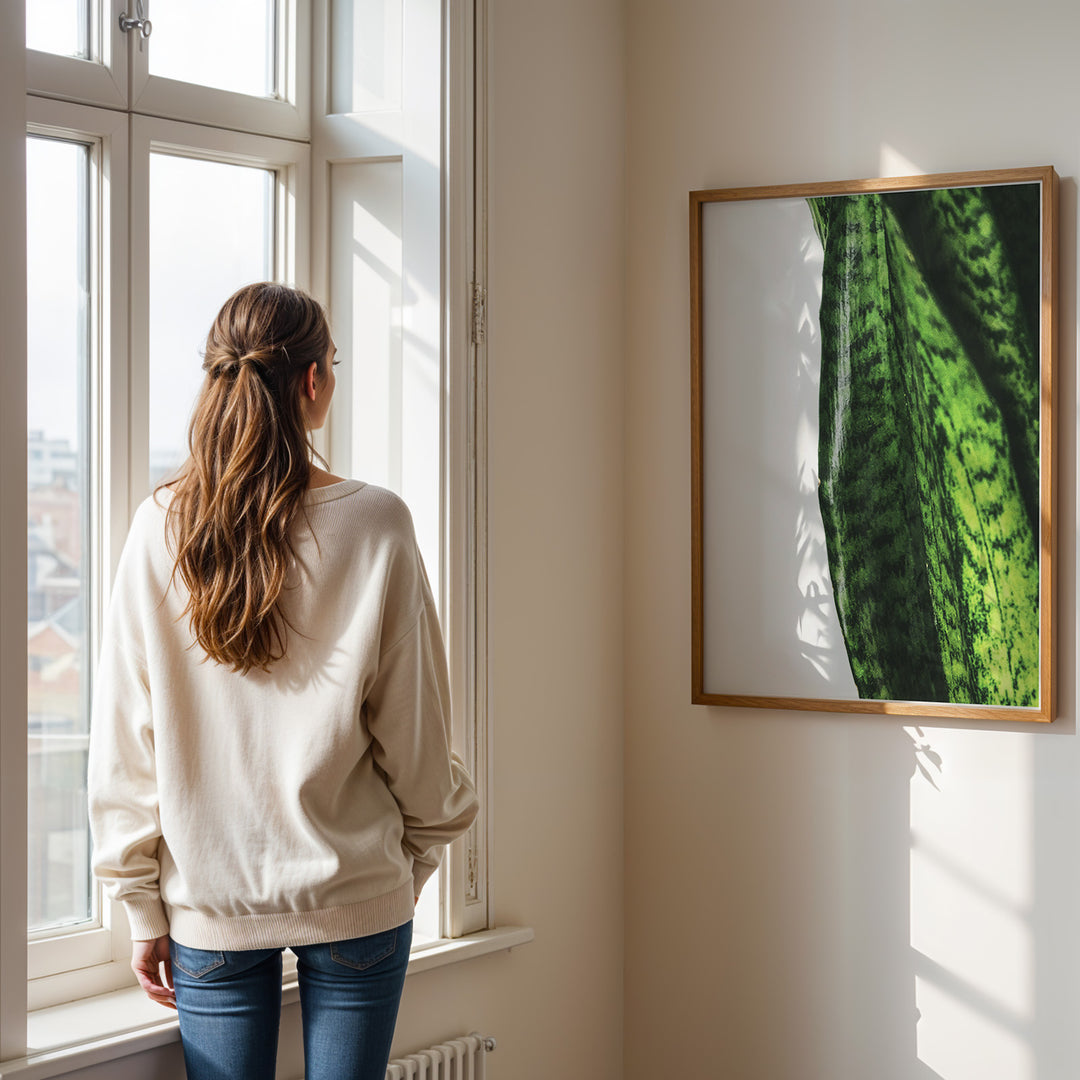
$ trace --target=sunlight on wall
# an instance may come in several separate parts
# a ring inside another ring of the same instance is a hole
[[[911,787],[911,934],[918,1014],[917,1041],[919,1058],[944,1080],[984,1080],[988,1077],[1034,1080],[1035,1070],[1029,1035],[1034,1011],[1034,944],[1030,918],[1033,901],[1032,837],[1033,833],[1032,747],[1028,735],[937,730],[927,733],[911,728],[917,764]]]
[[[883,177],[910,176],[925,174],[926,170],[921,168],[895,148],[887,144],[882,144],[879,159],[879,175]]]

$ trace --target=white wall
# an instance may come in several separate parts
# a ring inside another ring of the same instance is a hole
[[[909,1080],[1056,1080],[1074,1074],[1079,1057],[1080,877],[1074,824],[1080,817],[1080,752],[1075,735],[1076,385],[1076,180],[1080,165],[1079,7],[1071,0],[1026,5],[975,0],[760,0],[745,2],[628,0],[628,205],[625,631],[626,705],[626,1077],[633,1080],[669,1075],[675,1058],[706,1076],[749,1080]],[[690,706],[690,545],[687,191],[694,189],[1053,163],[1063,178],[1061,224],[1059,599],[1060,720],[1037,730],[926,722],[920,731],[897,720],[728,710]]]

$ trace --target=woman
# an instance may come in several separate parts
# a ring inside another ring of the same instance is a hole
[[[189,432],[190,457],[176,480],[158,489],[136,512],[118,568],[103,640],[94,700],[89,779],[95,874],[126,910],[133,940],[132,966],[151,999],[176,1008],[190,1080],[273,1078],[280,1007],[282,949],[297,953],[307,1080],[383,1078],[406,968],[414,903],[446,844],[467,829],[477,810],[474,789],[450,746],[449,692],[439,623],[407,510],[396,495],[316,468],[309,433],[324,422],[334,389],[333,344],[321,306],[299,290],[266,282],[239,290],[223,307],[207,337],[203,383]]]

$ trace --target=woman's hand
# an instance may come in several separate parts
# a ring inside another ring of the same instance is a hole
[[[154,1001],[167,1007],[176,1009],[175,994],[172,984],[172,974],[169,947],[170,937],[166,935],[151,941],[133,941],[131,965],[143,990]]]

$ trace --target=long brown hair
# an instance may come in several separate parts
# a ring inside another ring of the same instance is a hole
[[[188,436],[190,456],[176,481],[168,515],[175,552],[174,578],[178,573],[190,595],[185,610],[195,639],[210,658],[245,674],[254,668],[265,669],[285,655],[289,625],[278,605],[293,553],[289,533],[302,510],[314,452],[303,411],[301,389],[309,365],[315,361],[319,377],[326,378],[331,338],[322,306],[304,292],[277,283],[259,283],[243,287],[226,301],[208,333],[203,366],[206,376],[195,405]]]

